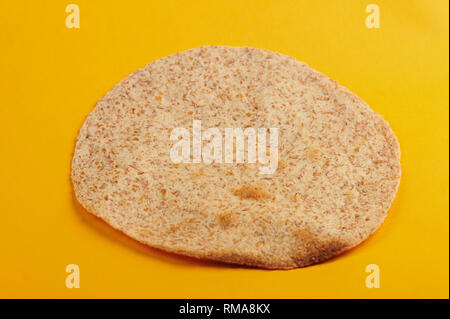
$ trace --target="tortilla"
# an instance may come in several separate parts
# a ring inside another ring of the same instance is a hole
[[[388,123],[352,92],[305,64],[285,55],[265,50],[243,47],[207,46],[178,53],[155,61],[129,75],[98,101],[79,132],[72,163],[72,179],[76,198],[87,210],[134,239],[153,247],[195,257],[271,269],[289,269],[318,263],[353,247],[369,237],[383,222],[398,189],[401,171],[399,143]],[[278,166],[274,174],[259,174],[260,163],[239,163],[174,163],[169,153],[175,142],[169,138],[174,128],[192,129],[194,120],[201,121],[202,128],[217,128],[223,133],[226,128],[278,128]]]

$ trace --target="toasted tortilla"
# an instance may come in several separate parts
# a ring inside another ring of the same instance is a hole
[[[76,198],[88,211],[129,236],[150,246],[184,255],[270,269],[289,269],[318,263],[355,246],[371,235],[384,221],[398,188],[401,174],[399,143],[389,124],[356,95],[306,64],[284,55],[266,50],[243,47],[208,46],[178,53],[155,61],[129,75],[98,101],[79,132],[73,158],[71,174]],[[221,132],[226,128],[279,128],[278,167],[274,174],[259,174],[259,163],[173,163],[169,153],[174,143],[170,138],[171,131],[179,126],[191,131],[194,120],[199,120],[204,128],[218,127]]]

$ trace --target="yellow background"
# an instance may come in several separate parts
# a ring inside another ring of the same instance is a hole
[[[77,297],[196,298],[220,297],[265,298],[416,298],[449,298],[449,78],[448,1],[380,1],[246,1],[238,0],[216,1],[108,1],[104,0],[30,1],[2,1],[0,5],[0,281],[0,297],[73,298]],[[403,176],[397,197],[386,221],[377,233],[357,248],[322,264],[290,271],[270,271],[244,268],[200,261],[154,250],[126,237],[90,215],[75,202],[69,177],[74,141],[80,127],[97,100],[128,74],[154,60],[179,51],[207,44],[219,44],[265,48],[296,57],[346,86],[364,99],[390,122],[401,143]],[[81,29],[65,28],[65,8],[71,2],[80,6]],[[381,289],[365,288],[365,266],[373,263],[380,266]],[[65,288],[66,265],[72,263],[80,265],[81,289]],[[367,29],[365,6],[373,2],[380,6],[381,29]]]

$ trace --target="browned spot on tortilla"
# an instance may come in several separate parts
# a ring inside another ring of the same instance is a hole
[[[296,194],[291,194],[290,196],[290,200],[293,202],[298,202],[299,198],[300,200],[300,194],[298,193],[294,193]]]
[[[227,228],[233,225],[236,220],[236,214],[232,211],[226,211],[222,213],[220,213],[217,217],[217,221],[220,226],[224,228]]]
[[[180,225],[171,225],[169,229],[169,232],[172,233],[173,233],[177,232],[180,227],[178,226]]]
[[[238,189],[233,189],[232,192],[234,195],[239,197],[242,199],[247,199],[260,200],[269,199],[274,200],[275,196],[269,193],[262,188],[261,187],[249,186],[244,186]]]
[[[278,165],[279,168],[282,169],[283,169],[287,167],[287,163],[285,161],[281,160],[279,160]]]
[[[323,239],[319,239],[314,233],[306,229],[301,229],[294,233],[294,239],[295,243],[293,247],[294,253],[292,259],[298,266],[304,266],[326,260],[339,253],[348,247],[348,245],[336,239],[331,239],[324,241]]]

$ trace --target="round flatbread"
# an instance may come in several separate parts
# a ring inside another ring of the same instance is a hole
[[[397,139],[386,121],[357,96],[334,81],[293,58],[266,50],[243,47],[208,46],[182,52],[157,60],[134,72],[118,84],[99,101],[82,126],[77,139],[72,165],[72,179],[77,200],[89,211],[124,233],[145,244],[168,251],[195,257],[266,268],[285,269],[305,266],[325,260],[360,243],[381,225],[394,198],[400,181],[400,151]],[[247,161],[243,163],[195,162],[192,150],[188,163],[175,163],[170,155],[176,141],[171,139],[174,128],[183,128],[189,132],[193,147],[193,121],[201,121],[201,129],[217,128],[224,137],[226,128],[278,129],[278,166],[273,174],[261,174],[261,163]]]

